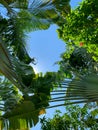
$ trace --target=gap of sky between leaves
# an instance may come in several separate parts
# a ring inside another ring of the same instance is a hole
[[[64,52],[66,48],[65,49],[65,44],[62,40],[58,39],[57,32],[56,34],[56,29],[59,28],[55,25],[52,25],[48,30],[38,31],[30,33],[29,36],[27,43],[28,43],[28,50],[31,57],[35,57],[36,58],[38,62],[37,65],[33,66],[36,72],[42,72],[44,73],[48,71],[56,71],[58,70],[58,66],[56,65],[55,64],[56,61],[60,60],[60,54]],[[65,111],[65,107],[61,106],[63,107],[55,108],[54,108],[46,110],[46,114],[45,116],[49,118],[53,117],[53,115],[56,109],[59,109],[63,114]],[[81,0],[71,0],[71,2],[70,3],[72,8],[74,8],[78,5]],[[29,130],[41,130],[41,124],[39,123],[34,127]],[[63,103],[62,101],[61,103]],[[52,105],[54,105],[53,103]]]
[[[53,71],[57,71],[58,69],[58,65],[56,64],[55,63],[60,60],[60,55],[65,51],[65,47],[66,47],[64,42],[60,39],[59,40],[58,35],[56,31],[57,28],[59,28],[55,25],[51,25],[49,29],[47,30],[41,30],[29,33],[28,35],[27,46],[28,51],[31,57],[35,57],[36,61],[37,59],[37,64],[35,65],[33,65],[35,72],[42,72],[44,73],[48,71],[49,72]],[[76,5],[82,0],[71,0],[71,5],[72,7],[76,7]]]
[[[35,70],[35,72],[42,72],[44,73],[48,71],[57,71],[59,66],[54,63],[60,60],[60,54],[64,52],[66,48],[65,49],[65,44],[62,40],[58,39],[57,32],[56,34],[56,29],[59,28],[55,25],[52,25],[48,30],[38,31],[32,32],[28,34],[27,45],[27,49],[31,57],[35,57],[38,63],[36,64],[38,65],[33,65],[33,66]],[[52,117],[54,112],[55,112],[56,109],[58,109],[62,111],[63,112],[65,112],[65,108],[63,107],[58,107],[60,108],[50,109],[46,110],[46,117]],[[71,3],[72,9],[73,7],[75,8],[81,0],[71,0],[70,5]],[[39,123],[34,127],[29,130],[40,130],[41,128],[40,123]],[[5,16],[6,12],[6,11],[1,5],[0,10],[2,10],[2,13],[5,17],[6,15]],[[54,105],[53,103],[52,105]]]
[[[49,29],[47,30],[41,30],[33,32],[29,34],[28,42],[27,46],[28,44],[29,53],[31,57],[35,57],[35,58],[37,62],[37,64],[35,65],[33,65],[35,72],[42,72],[44,73],[48,71],[48,72],[51,71],[57,71],[58,69],[58,65],[54,63],[57,62],[59,59],[60,61],[60,55],[65,49],[65,45],[63,41],[58,39],[57,33],[56,32],[57,26],[55,25],[51,25]]]

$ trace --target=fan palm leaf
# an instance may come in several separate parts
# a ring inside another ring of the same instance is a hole
[[[65,2],[61,1],[43,0],[45,1],[41,0],[33,0],[33,1],[30,5],[28,9],[28,10],[34,17],[35,15],[37,19],[38,16],[39,20],[41,18],[46,20],[48,20],[46,21],[51,23],[49,24],[56,23],[58,26],[61,21],[62,21],[63,24],[66,20],[65,19],[65,17],[63,17],[62,13],[63,12],[63,13],[66,12],[65,10],[67,10],[67,13],[67,15],[70,11],[70,8],[69,3],[70,1],[69,0]],[[62,10],[62,9],[66,8],[63,11]],[[69,8],[69,10],[67,9],[68,8]],[[62,4],[62,8],[61,7]]]
[[[58,14],[56,14],[56,10],[55,6],[54,6],[52,1],[50,0],[43,0],[45,1],[41,0],[33,0],[33,1],[30,5],[28,9],[29,12],[34,15],[41,18],[45,18],[45,19],[49,18],[49,19],[54,16]]]
[[[97,101],[96,102],[98,101],[98,75],[93,73],[90,74],[85,76],[85,77],[78,79],[74,79],[69,85],[69,87],[67,91],[67,96],[72,97],[77,97],[77,101],[78,99],[78,97],[82,97],[84,99],[82,100],[87,100],[87,102]]]
[[[22,29],[28,32],[29,31],[43,30],[48,29],[51,23],[52,23],[51,20],[39,17],[33,14],[32,14],[29,12],[25,10],[21,10],[18,14],[18,16],[16,20],[17,20],[18,24],[18,26],[19,24],[21,28],[24,28]]]
[[[34,28],[35,27],[35,30],[39,29],[46,29],[48,28],[50,24],[54,23],[58,23],[60,19],[61,20],[62,18],[62,22],[65,22],[65,18],[64,18],[59,14],[62,14],[62,9],[64,5],[64,10],[67,10],[67,13],[71,12],[70,11],[69,0],[66,0],[66,2],[62,1],[58,1],[57,3],[57,1],[47,0],[36,0],[30,1],[26,0],[18,1],[20,0],[12,1],[10,6],[8,3],[9,2],[2,0],[5,1],[0,3],[2,4],[7,8],[8,12],[13,13],[13,11],[14,11],[14,14],[13,14],[15,17],[15,12],[16,12],[16,16],[18,12],[22,10],[28,11],[32,16],[32,20],[31,18],[33,24],[35,25],[37,25],[32,27],[33,30]],[[28,15],[25,15],[24,17],[24,21],[25,21]],[[15,11],[15,8],[17,8],[20,10],[17,12]],[[9,11],[9,9],[12,10],[14,10],[12,11]],[[68,9],[69,7],[69,11]],[[46,28],[45,26],[46,24]],[[30,19],[29,20],[30,22]],[[37,26],[38,25],[38,28]],[[39,27],[40,25],[40,28]]]
[[[71,80],[67,81],[66,80],[62,83],[61,84],[62,88],[61,86],[58,90],[55,90],[50,94],[57,97],[53,97],[50,99],[50,103],[57,103],[53,105],[51,105],[48,107],[46,108],[51,108],[61,106],[73,104],[87,103],[94,102],[98,102],[98,75],[95,73],[91,73],[87,75],[82,77],[75,78]]]

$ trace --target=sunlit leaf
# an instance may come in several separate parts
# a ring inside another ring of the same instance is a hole
[[[39,115],[45,114],[46,113],[45,109],[41,109],[39,113]]]
[[[19,129],[24,127],[24,125],[26,129],[27,128],[30,126],[31,128],[34,124],[35,126],[38,121],[38,117],[39,113],[37,109],[36,111],[34,104],[30,101],[24,101],[23,103],[16,106],[15,107],[12,111],[8,112],[3,115],[4,119],[7,119],[9,123],[9,127],[8,125],[9,129],[13,128],[11,129]]]

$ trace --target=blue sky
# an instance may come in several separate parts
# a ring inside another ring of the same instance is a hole
[[[56,61],[60,60],[60,55],[65,49],[65,45],[63,41],[58,39],[58,37],[56,31],[57,27],[56,25],[52,25],[48,30],[38,31],[34,32],[29,34],[29,37],[27,41],[28,41],[28,47],[27,47],[29,51],[31,57],[35,57],[37,60],[37,65],[34,65],[35,71],[40,72],[53,71],[57,71],[58,67],[55,63]]]
[[[56,71],[58,70],[58,66],[54,64],[56,61],[60,60],[60,54],[64,52],[66,48],[65,49],[65,44],[60,38],[59,40],[56,32],[57,27],[56,25],[52,25],[48,30],[40,31],[33,32],[28,35],[29,36],[27,42],[27,46],[29,53],[31,57],[36,57],[37,61],[38,61],[37,65],[34,66],[36,72],[42,72],[44,73],[48,71]],[[64,107],[60,107],[58,108],[48,109],[46,113],[47,118],[48,117],[52,117],[54,113],[55,110],[58,109],[62,111],[63,113],[65,110],[65,108]],[[71,1],[70,5],[71,3],[72,8],[75,8],[81,0],[71,0]],[[38,123],[35,127],[31,128],[31,130],[40,130],[40,124]]]
[[[55,62],[60,60],[60,54],[65,51],[65,44],[60,38],[59,40],[56,32],[57,26],[55,25],[51,25],[51,27],[47,30],[36,31],[29,34],[28,35],[27,45],[28,51],[31,57],[35,57],[37,60],[37,65],[35,65],[33,66],[36,72],[42,72],[44,73],[48,71],[57,71],[58,69],[58,65],[55,64]],[[72,7],[76,7],[76,6],[80,0],[71,0],[71,5]]]

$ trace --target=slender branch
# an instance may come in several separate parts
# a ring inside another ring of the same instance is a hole
[[[77,104],[84,103],[88,102],[88,100],[84,100],[82,101],[70,102],[68,103],[60,104],[47,107],[47,109],[56,107],[65,106],[73,104]]]
[[[55,102],[60,101],[73,100],[80,100],[85,98],[81,97],[73,97],[69,98],[71,97],[68,98],[64,97],[66,98],[58,99],[52,99],[48,102]]]

